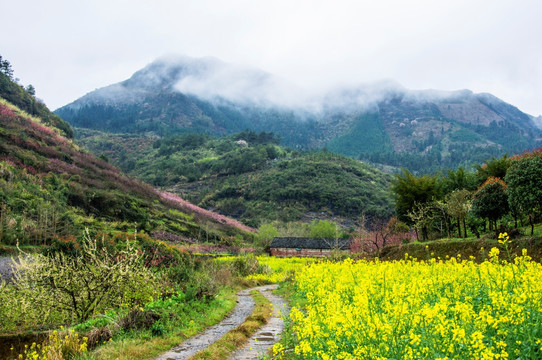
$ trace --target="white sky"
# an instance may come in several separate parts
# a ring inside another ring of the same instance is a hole
[[[328,0],[176,0],[0,0],[0,55],[10,61],[21,84],[34,84],[38,96],[52,109],[62,106],[97,88],[124,80],[155,59],[166,54],[181,54],[193,57],[213,56],[227,62],[252,65],[308,88],[323,88],[340,84],[351,84],[393,79],[409,89],[437,89],[446,90],[469,89],[475,92],[489,92],[532,115],[542,115],[542,1],[536,0]]]

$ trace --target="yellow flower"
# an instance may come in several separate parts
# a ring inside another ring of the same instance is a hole
[[[500,250],[498,248],[494,247],[490,250],[489,255],[489,257],[493,259],[494,258],[498,259],[499,253],[500,255]]]

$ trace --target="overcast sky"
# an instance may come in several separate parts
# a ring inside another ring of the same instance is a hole
[[[542,115],[542,0],[364,0],[356,1],[334,0],[325,1],[309,0],[177,0],[33,0],[0,0],[0,55],[10,61],[21,84],[34,84],[38,96],[52,109],[62,106],[97,88],[124,80],[158,57],[169,54],[181,54],[194,57],[213,56],[225,61],[257,67],[308,88],[321,88],[341,84],[363,83],[391,79],[410,89],[438,89],[447,90],[470,89],[476,92],[489,92],[532,115]]]

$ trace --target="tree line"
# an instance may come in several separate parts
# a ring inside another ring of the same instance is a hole
[[[414,228],[419,241],[424,241],[438,237],[452,237],[452,232],[457,232],[457,237],[467,237],[467,230],[479,238],[481,232],[494,231],[496,235],[507,227],[517,229],[519,225],[529,224],[531,229],[530,234],[534,234],[534,225],[540,218],[542,206],[542,147],[533,151],[511,157],[504,155],[499,158],[494,158],[481,165],[476,165],[474,171],[468,171],[461,167],[456,170],[449,170],[446,175],[440,174],[416,176],[405,168],[401,174],[397,174],[392,183],[392,189],[395,199],[395,205],[398,218]]]

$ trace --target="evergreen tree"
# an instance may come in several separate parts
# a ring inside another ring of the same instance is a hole
[[[395,196],[396,204],[396,210],[399,220],[412,224],[411,218],[409,220],[408,214],[412,212],[417,205],[422,205],[431,202],[439,197],[439,184],[437,181],[437,175],[430,176],[426,175],[419,177],[414,176],[410,171],[404,169],[402,174],[396,175],[392,183],[392,190]]]
[[[501,179],[494,177],[489,177],[474,195],[474,198],[472,204],[474,214],[489,221],[490,225],[496,232],[497,237],[497,221],[509,211],[507,192],[506,190],[507,186]]]
[[[528,216],[531,227],[531,236],[534,232],[534,217],[541,212],[542,208],[542,148],[538,150],[518,157],[512,158],[511,165],[505,178],[508,185],[508,200],[511,208],[520,210],[524,214]]]
[[[13,80],[13,70],[9,61],[8,60],[4,60],[0,54],[0,72],[9,77],[10,80]]]

